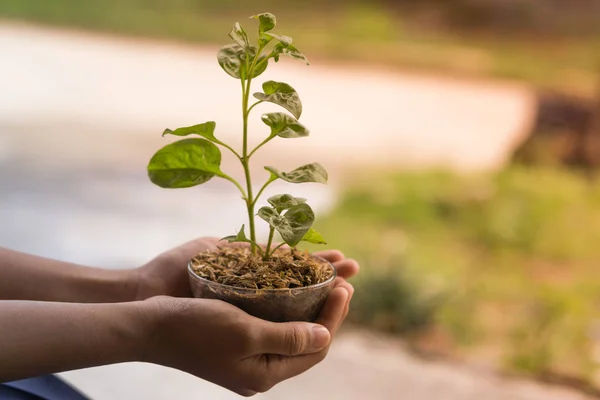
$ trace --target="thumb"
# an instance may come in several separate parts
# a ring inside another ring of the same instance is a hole
[[[316,353],[328,346],[331,340],[331,335],[328,329],[321,325],[301,322],[292,322],[288,323],[270,323],[266,326],[261,339],[260,353],[265,354],[275,354],[289,356],[293,356]]]

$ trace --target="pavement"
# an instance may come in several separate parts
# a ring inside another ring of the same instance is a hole
[[[225,74],[216,63],[216,48],[195,47],[137,39],[123,39],[4,23],[0,25],[0,49],[2,56],[0,67],[0,121],[34,130],[43,130],[51,126],[63,126],[63,131],[36,137],[35,142],[22,143],[19,137],[12,137],[5,147],[19,154],[36,154],[50,149],[63,159],[79,160],[85,156],[87,162],[108,162],[105,154],[90,149],[111,151],[111,162],[130,164],[140,161],[132,151],[136,147],[144,157],[164,139],[159,138],[163,129],[190,125],[212,120],[217,122],[217,135],[232,143],[239,143],[241,122],[239,82]],[[280,63],[272,65],[265,74],[257,79],[256,91],[263,80],[287,81],[298,90],[304,106],[302,121],[312,132],[310,138],[272,141],[268,147],[268,159],[291,165],[301,160],[316,159],[330,166],[354,164],[430,167],[440,166],[469,170],[493,169],[501,166],[512,149],[526,136],[535,112],[535,99],[529,87],[520,84],[464,81],[448,78],[403,74],[390,70],[325,63],[315,59],[310,67],[284,57]],[[250,119],[251,139],[258,143],[267,132],[260,120],[258,112],[273,111],[277,106],[261,105]]]
[[[398,342],[376,335],[359,332],[345,332],[334,343],[327,359],[308,372],[284,382],[264,394],[259,394],[254,398],[269,400],[304,400],[308,398],[335,400],[363,400],[367,399],[386,400],[590,400],[585,395],[562,388],[548,386],[525,380],[503,378],[485,368],[438,361],[427,361],[413,357]],[[132,399],[157,400],[193,400],[197,399],[234,400],[242,397],[178,371],[148,364],[121,364],[97,369],[77,371],[63,374],[64,378],[85,390],[95,399],[127,400]]]

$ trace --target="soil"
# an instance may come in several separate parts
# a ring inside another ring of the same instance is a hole
[[[334,273],[327,263],[305,252],[294,249],[277,250],[266,262],[259,254],[254,254],[247,248],[226,247],[213,251],[202,252],[192,259],[192,268],[197,275],[205,279],[233,287],[256,289],[289,289],[312,286],[329,280]]]

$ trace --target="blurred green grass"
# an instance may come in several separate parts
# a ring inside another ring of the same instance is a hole
[[[227,34],[233,22],[240,21],[247,26],[253,23],[245,19],[250,15],[267,10],[276,14],[280,20],[281,31],[294,37],[300,48],[311,57],[385,65],[419,71],[442,72],[462,76],[485,78],[492,77],[522,80],[541,88],[552,89],[585,96],[591,96],[600,66],[600,37],[592,35],[560,38],[537,35],[513,35],[431,28],[414,21],[411,15],[375,2],[356,1],[352,2],[279,2],[264,0],[249,2],[232,0],[212,1],[178,0],[51,0],[0,0],[0,18],[23,20],[47,24],[115,33],[202,43],[223,44],[229,41]]]
[[[318,229],[325,234],[331,247],[345,249],[348,255],[359,260],[364,268],[355,282],[357,288],[350,318],[359,323],[373,325],[386,331],[404,334],[410,340],[431,350],[467,357],[481,358],[507,370],[542,376],[557,374],[590,381],[597,365],[592,337],[600,303],[600,281],[597,277],[600,255],[600,185],[572,172],[546,167],[512,167],[493,175],[458,176],[447,172],[355,173],[330,216],[319,219]]]

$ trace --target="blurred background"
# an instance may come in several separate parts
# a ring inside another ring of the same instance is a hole
[[[216,120],[217,136],[233,144],[240,142],[239,84],[220,70],[215,55],[236,20],[249,32],[256,32],[251,15],[269,10],[279,18],[276,32],[292,36],[297,47],[311,59],[311,67],[286,59],[272,66],[256,81],[279,80],[294,85],[304,103],[303,123],[312,131],[311,138],[273,142],[261,150],[254,165],[258,181],[266,178],[262,165],[290,168],[317,160],[329,168],[331,185],[274,185],[270,190],[307,197],[319,214],[316,226],[334,246],[362,264],[348,325],[325,362],[307,374],[276,387],[265,399],[484,399],[587,399],[600,394],[600,278],[600,186],[595,175],[600,162],[600,0],[356,0],[352,1],[116,0],[0,0],[0,245],[41,255],[108,268],[130,268],[193,237],[232,235],[245,220],[243,205],[228,182],[214,180],[201,187],[178,191],[160,190],[147,180],[145,168],[153,152],[170,140],[161,137],[162,130]],[[70,372],[65,377],[98,399],[237,398],[228,392],[169,369],[137,363]],[[252,123],[252,139],[258,143],[267,134],[256,113]],[[239,167],[226,158],[224,170],[240,177]]]

